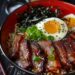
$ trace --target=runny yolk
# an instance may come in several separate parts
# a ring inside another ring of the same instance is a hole
[[[66,22],[69,28],[70,27],[75,27],[75,18],[68,18],[67,17]]]
[[[45,31],[52,34],[58,32],[60,28],[60,23],[54,20],[52,21],[46,21],[48,22],[44,23],[44,27]]]

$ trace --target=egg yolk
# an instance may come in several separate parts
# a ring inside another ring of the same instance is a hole
[[[52,34],[58,32],[60,28],[60,23],[54,20],[52,21],[46,21],[48,22],[44,23],[44,27],[45,31]]]
[[[75,27],[75,18],[68,18],[67,17],[66,22],[69,28],[70,27]]]

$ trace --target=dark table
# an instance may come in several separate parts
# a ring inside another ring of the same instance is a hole
[[[2,64],[0,62],[0,75],[5,75],[5,73],[2,67]]]

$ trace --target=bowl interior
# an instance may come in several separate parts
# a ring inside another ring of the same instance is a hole
[[[27,11],[27,5],[25,5],[21,7],[9,15],[5,22],[4,23],[1,29],[1,45],[3,50],[8,57],[8,48],[9,50],[7,43],[7,42],[9,38],[9,34],[14,31],[14,28],[17,21],[18,15],[16,14],[22,14],[26,9]],[[59,7],[57,8],[61,9],[62,13],[61,17],[65,15],[70,13],[74,13],[75,15],[75,6],[61,1],[58,1],[54,3],[52,2],[50,2],[50,0],[46,1],[39,1],[31,3],[29,4],[33,6],[33,7],[37,6],[42,5],[46,7],[49,6],[54,6],[54,8]]]

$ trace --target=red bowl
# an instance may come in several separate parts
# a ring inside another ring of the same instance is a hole
[[[8,55],[7,41],[7,40],[9,37],[9,33],[13,32],[14,30],[15,25],[17,21],[18,15],[16,14],[21,14],[27,9],[27,5],[24,5],[9,15],[5,22],[4,23],[1,29],[1,46],[3,51],[6,56]],[[56,7],[61,8],[59,9],[63,12],[62,13],[61,17],[63,17],[63,16],[71,13],[75,14],[75,6],[71,4],[61,1],[53,1],[49,0],[45,1],[41,0],[43,1],[38,1],[30,3],[31,6],[32,4],[33,8],[35,6],[42,5],[46,7],[49,6],[54,6],[56,9]],[[17,66],[16,65],[16,67],[17,67]]]

